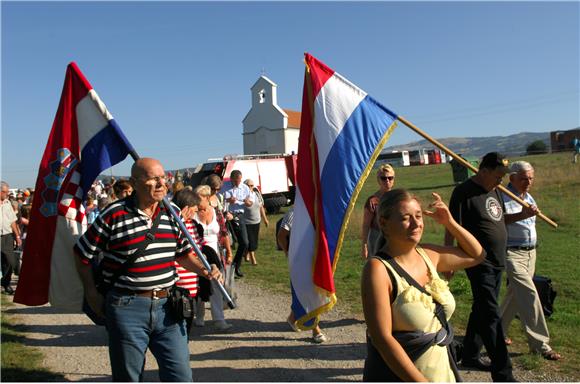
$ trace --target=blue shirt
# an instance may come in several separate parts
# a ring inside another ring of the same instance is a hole
[[[506,225],[508,234],[507,247],[532,247],[536,245],[537,239],[536,226],[535,228],[536,216],[533,216],[526,219],[522,220]],[[510,197],[502,193],[505,206],[506,214],[516,214],[522,212],[522,206]],[[522,200],[531,205],[536,205],[536,203],[532,196],[526,192]],[[507,188],[512,192],[517,195],[519,194],[510,183]]]
[[[232,181],[224,183],[221,191],[228,206],[227,210],[233,213],[242,214],[246,207],[244,203],[244,199],[250,198],[251,203],[255,203],[255,198],[252,194],[249,188],[246,184],[242,183],[238,186],[234,186],[231,182]],[[236,203],[228,203],[228,201],[232,196],[236,198]]]

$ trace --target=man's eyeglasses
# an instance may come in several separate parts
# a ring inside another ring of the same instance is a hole
[[[393,176],[380,176],[380,180],[385,181],[390,180],[388,181],[393,181],[395,177]]]
[[[163,176],[157,176],[149,178],[141,179],[143,181],[148,184],[152,182],[156,183],[154,184],[158,184],[162,181],[164,182],[166,181],[166,177],[165,175]]]

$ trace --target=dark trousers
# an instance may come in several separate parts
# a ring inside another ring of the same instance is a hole
[[[493,381],[509,381],[512,377],[512,367],[505,342],[499,310],[498,300],[501,283],[502,270],[486,265],[481,264],[465,270],[470,281],[473,297],[473,303],[464,340],[463,360],[473,360],[479,358],[482,345],[484,345],[491,360],[491,373]]]
[[[233,230],[238,243],[236,253],[233,262],[237,270],[241,264],[243,258],[248,248],[249,243],[248,238],[246,225],[245,220],[239,216],[231,221]]]
[[[2,287],[9,287],[11,282],[13,272],[19,275],[20,263],[16,254],[14,251],[14,235],[12,234],[1,235],[1,260],[2,276],[1,283]]]

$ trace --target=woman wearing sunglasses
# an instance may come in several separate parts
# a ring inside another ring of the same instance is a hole
[[[391,190],[394,186],[395,172],[393,168],[390,164],[383,164],[378,168],[377,175],[377,181],[379,185],[379,189],[366,200],[364,207],[364,211],[362,231],[362,241],[361,256],[363,260],[367,259],[369,255],[373,256],[377,253],[382,245],[382,234],[379,225],[377,212],[380,200],[383,194]]]

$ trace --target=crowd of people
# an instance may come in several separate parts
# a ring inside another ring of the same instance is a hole
[[[534,180],[534,169],[528,162],[519,161],[511,164],[499,153],[493,152],[483,156],[478,173],[455,188],[447,206],[436,192],[427,206],[405,189],[395,188],[395,169],[386,163],[378,168],[376,178],[379,188],[364,204],[361,256],[366,262],[362,273],[361,294],[367,329],[367,356],[364,367],[363,381],[461,381],[457,365],[488,371],[494,381],[516,381],[507,348],[512,342],[506,332],[515,316],[523,323],[530,350],[552,361],[563,357],[549,346],[549,334],[538,294],[532,279],[535,268],[537,239],[534,220],[539,211],[529,192]],[[225,304],[218,284],[222,284],[232,299],[236,299],[235,278],[243,278],[242,264],[258,266],[257,254],[260,224],[269,225],[262,197],[253,180],[245,179],[239,170],[232,171],[227,182],[214,173],[206,177],[194,188],[185,180],[166,173],[158,159],[144,158],[134,162],[129,180],[95,181],[87,195],[85,212],[89,226],[75,246],[77,265],[88,303],[94,312],[106,318],[112,372],[114,381],[139,381],[142,377],[146,350],[150,348],[158,362],[160,379],[164,381],[192,381],[187,342],[192,326],[205,327],[205,307],[210,308],[214,328],[223,332],[233,327],[225,318]],[[19,274],[18,251],[25,240],[33,192],[29,189],[10,197],[8,183],[1,183],[2,230],[2,291],[13,295],[12,274]],[[447,281],[459,269],[465,269],[474,296],[464,341],[458,344],[449,321],[456,306]],[[177,319],[167,303],[174,285],[185,288],[192,299],[194,315],[183,320]],[[444,245],[422,243],[425,216],[429,216],[445,229]],[[294,213],[291,208],[281,222],[277,235],[278,247],[287,254]],[[197,247],[193,248],[161,200],[169,196]],[[111,288],[103,295],[94,282],[91,265],[96,259],[100,263],[104,280]],[[497,189],[506,173],[510,175],[508,189],[529,205],[523,206]],[[509,284],[503,303],[499,304],[499,292],[505,268]],[[317,325],[312,331],[312,342],[323,343],[329,339]],[[294,315],[291,309],[287,321],[292,330],[298,331]],[[201,250],[211,266],[209,270],[201,262],[195,248]],[[480,358],[484,346],[492,363]]]

